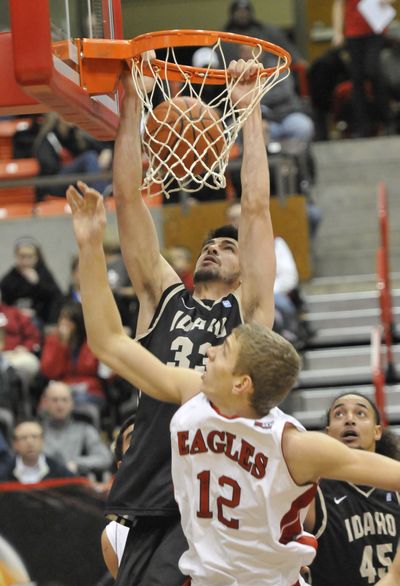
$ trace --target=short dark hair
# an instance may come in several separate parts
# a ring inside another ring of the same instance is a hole
[[[69,320],[75,324],[76,330],[73,342],[76,347],[75,349],[79,349],[86,340],[86,328],[85,330],[83,311],[81,303],[73,300],[69,300],[64,303],[61,308],[58,319],[65,318]]]
[[[133,414],[123,421],[115,441],[114,454],[114,458],[116,463],[122,461],[124,455],[123,450],[123,435],[127,428],[128,428],[135,423],[136,414]]]
[[[37,418],[33,416],[25,416],[27,417],[22,417],[17,420],[14,425],[13,434],[13,439],[17,438],[16,437],[16,428],[21,425],[27,423],[34,423],[38,425],[39,425],[42,430],[42,435],[43,433],[43,427],[41,421]]]
[[[230,224],[226,224],[210,231],[207,236],[203,242],[202,246],[205,246],[207,243],[216,238],[230,238],[234,240],[238,241],[238,229],[234,226]]]

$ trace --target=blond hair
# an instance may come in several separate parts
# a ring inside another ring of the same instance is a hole
[[[301,367],[301,359],[292,344],[269,328],[258,324],[244,324],[235,329],[235,335],[239,343],[239,353],[235,369],[235,374],[248,374],[252,380],[253,388],[250,404],[260,416],[266,415],[271,408],[279,404],[286,396],[296,383]]]

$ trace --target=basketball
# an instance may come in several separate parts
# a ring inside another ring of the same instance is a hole
[[[171,174],[178,178],[182,178],[190,174],[201,175],[211,168],[217,161],[225,145],[223,130],[217,111],[195,98],[184,96],[160,103],[149,115],[146,123],[143,142],[149,156],[155,156],[165,175]]]

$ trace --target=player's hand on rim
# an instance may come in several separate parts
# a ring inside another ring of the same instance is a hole
[[[240,59],[231,61],[228,68],[228,76],[238,82],[233,85],[231,96],[231,99],[235,107],[244,108],[248,106],[254,99],[254,92],[253,90],[257,88],[257,74],[262,68],[262,64],[253,59],[248,60]]]
[[[106,222],[106,214],[103,199],[99,192],[85,184],[84,182],[80,181],[77,183],[79,190],[73,186],[69,186],[66,194],[68,203],[72,211],[74,231],[77,242],[79,246],[89,243],[102,245],[103,241]]]
[[[120,77],[126,96],[137,96],[136,88],[134,83],[132,70],[135,66],[132,59],[131,63],[126,63],[126,67],[124,67]],[[155,76],[146,76],[144,75],[137,78],[143,92],[148,93],[152,91],[155,83]],[[156,54],[154,50],[150,50],[141,54],[140,58],[141,62],[151,67],[151,62],[156,58]]]

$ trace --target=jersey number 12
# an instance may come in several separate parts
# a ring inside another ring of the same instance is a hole
[[[239,519],[232,517],[228,518],[226,515],[226,508],[234,509],[240,504],[241,489],[237,481],[224,475],[218,478],[218,483],[220,487],[231,487],[231,494],[229,498],[221,495],[217,497],[216,501],[217,507],[217,519],[223,524],[232,529],[239,529]],[[211,475],[209,470],[205,470],[197,475],[200,484],[199,489],[199,509],[197,512],[197,517],[202,518],[213,518],[214,514],[211,510],[210,497],[210,479]]]

